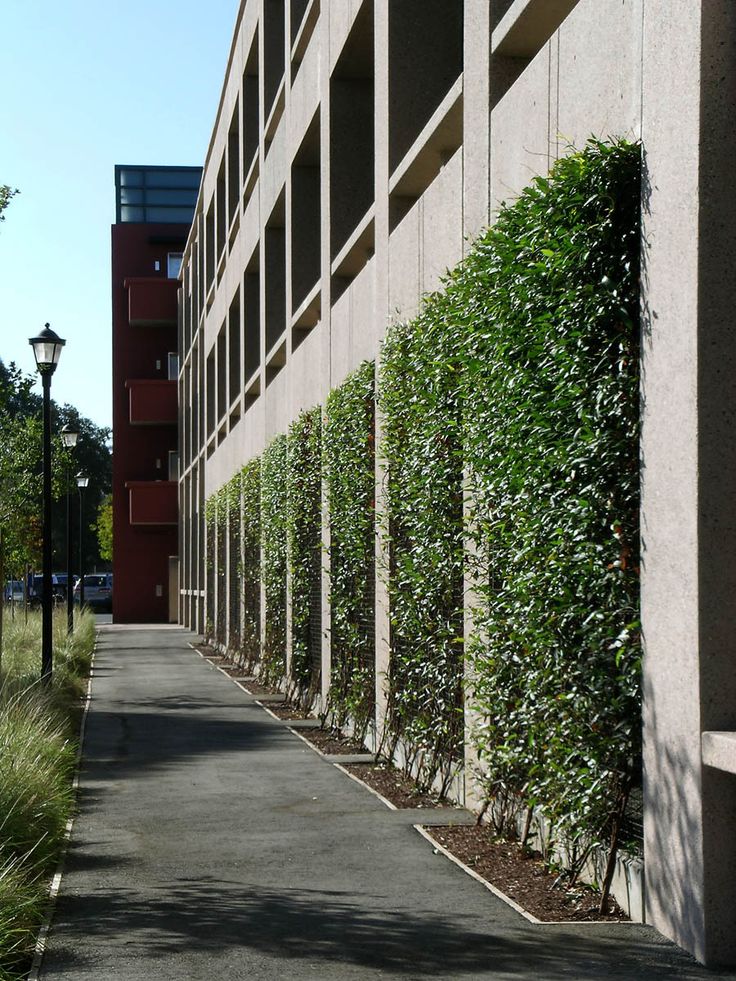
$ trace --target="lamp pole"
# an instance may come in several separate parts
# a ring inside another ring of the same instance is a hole
[[[73,564],[72,515],[70,477],[69,466],[67,463],[66,474],[66,514],[67,536],[67,632],[70,635],[73,631]],[[79,434],[67,423],[61,430],[62,442],[67,449],[71,450],[76,446]]]
[[[51,378],[56,368],[65,341],[56,334],[47,323],[39,335],[28,340],[33,348],[37,369],[41,377],[43,392],[43,553],[42,632],[42,657],[41,678],[45,683],[50,684],[52,675],[52,563],[51,436],[51,419],[50,398]]]
[[[84,569],[83,546],[83,490],[88,486],[89,480],[88,476],[80,472],[77,475],[76,479],[79,492],[79,564],[80,586],[80,614],[84,604]]]

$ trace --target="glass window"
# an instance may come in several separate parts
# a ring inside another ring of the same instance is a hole
[[[168,278],[175,279],[179,277],[183,257],[182,253],[169,253],[167,257],[167,274]]]
[[[120,220],[123,222],[144,222],[144,209],[141,207],[132,207],[123,205],[120,210],[121,214]]]

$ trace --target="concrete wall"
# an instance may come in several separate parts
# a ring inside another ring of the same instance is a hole
[[[462,0],[462,71],[452,56],[440,57],[445,86],[415,84],[432,60],[418,31],[407,56],[414,68],[411,89],[398,98],[396,54],[404,24],[391,18],[391,0],[324,0],[285,6],[283,83],[269,82],[274,102],[268,120],[262,69],[259,76],[260,122],[257,157],[235,216],[224,233],[225,251],[210,263],[211,290],[202,287],[198,260],[234,113],[254,84],[242,80],[247,56],[258,47],[261,70],[264,62],[263,5],[274,0],[245,0],[240,9],[185,264],[183,300],[191,324],[181,371],[205,363],[249,265],[257,261],[260,286],[260,364],[226,412],[183,461],[182,492],[185,527],[196,526],[202,543],[202,502],[306,408],[318,403],[364,359],[375,358],[389,321],[410,317],[494,214],[571,146],[582,146],[589,136],[643,138],[647,170],[644,219],[643,611],[645,643],[646,842],[650,917],[661,930],[708,962],[736,961],[736,857],[732,831],[736,814],[736,778],[701,763],[701,732],[736,729],[736,677],[730,652],[736,545],[731,486],[736,454],[732,432],[735,343],[730,325],[734,208],[729,168],[733,155],[734,6],[727,0],[557,0]],[[264,244],[268,222],[285,228],[284,319],[266,340],[266,291],[274,276]],[[183,623],[203,630],[204,564],[185,547],[181,587]],[[381,676],[389,661],[386,588],[376,581],[377,714],[385,705]],[[372,123],[347,140],[342,95],[354,87],[373,96]],[[293,220],[310,222],[307,241],[319,254],[319,281],[305,298],[304,270],[291,268],[306,240],[292,241]],[[305,206],[292,165],[320,166],[318,201]],[[442,35],[443,4],[432,3],[430,37]],[[323,625],[329,625],[327,568],[323,573]],[[383,487],[377,419],[376,498]],[[195,406],[183,405],[185,433],[193,431]],[[290,24],[291,8],[305,10],[303,25]],[[323,643],[323,680],[329,673],[329,640]],[[239,138],[247,145],[253,136],[243,119]],[[197,390],[197,375],[181,394]]]

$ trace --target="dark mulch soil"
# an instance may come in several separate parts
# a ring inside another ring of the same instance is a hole
[[[370,764],[361,762],[360,764],[346,764],[345,768],[358,777],[369,786],[399,808],[434,808],[453,805],[448,801],[431,794],[421,792],[414,781],[392,765],[385,763]]]
[[[272,703],[268,705],[269,710],[283,720],[299,720],[309,718],[314,718],[309,713],[290,703],[286,702],[282,703]]]
[[[468,826],[427,828],[428,833],[452,854],[538,919],[544,921],[625,921],[629,919],[613,900],[609,900],[609,913],[602,915],[598,912],[599,896],[591,889],[583,885],[570,886],[564,878],[557,882],[558,875],[548,870],[539,856],[522,850],[518,843],[495,840],[487,826]]]
[[[268,694],[283,694],[277,687],[261,683],[259,680],[246,682],[245,687],[247,688],[248,692],[256,696]]]
[[[306,730],[301,734],[311,743],[326,754],[333,755],[343,754],[348,755],[367,752],[366,748],[358,742],[329,729]]]

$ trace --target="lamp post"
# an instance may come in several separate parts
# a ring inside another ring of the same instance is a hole
[[[84,604],[84,570],[83,547],[83,490],[88,486],[89,480],[88,476],[80,472],[77,475],[76,479],[79,492],[79,564],[80,586],[80,614]]]
[[[73,549],[72,537],[71,496],[69,467],[67,464],[66,477],[66,514],[67,536],[67,631],[70,635],[73,631],[73,563],[72,559]],[[64,446],[70,450],[76,446],[79,434],[67,423],[61,430],[61,438]]]
[[[62,348],[66,342],[57,335],[47,323],[39,335],[28,340],[32,346],[37,368],[42,380],[43,396],[43,582],[42,605],[42,662],[41,677],[44,682],[50,683],[52,674],[52,539],[51,482],[51,426],[50,395],[51,379],[59,360]]]

